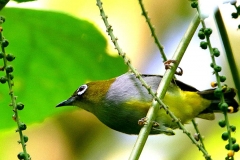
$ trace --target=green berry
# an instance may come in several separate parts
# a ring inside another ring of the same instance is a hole
[[[231,125],[230,128],[232,132],[235,132],[236,130],[236,126]]]
[[[235,152],[238,152],[240,148],[239,145],[240,144],[234,144],[233,143],[232,148]]]
[[[200,47],[203,49],[207,49],[207,42],[203,41],[200,42]]]
[[[232,144],[235,144],[236,142],[236,138],[232,137],[231,138]]]
[[[18,110],[22,110],[24,108],[24,104],[20,102],[18,102],[16,107],[17,107]]]
[[[224,140],[228,140],[229,136],[228,132],[224,132],[222,135],[222,139]]]
[[[204,32],[204,28],[200,28],[199,31]]]
[[[25,159],[25,154],[22,152],[21,152],[17,155],[18,159],[22,160]]]
[[[3,47],[7,47],[9,44],[8,39],[7,41],[6,39],[2,41],[2,45]]]
[[[4,84],[5,82],[6,84],[7,78],[3,76],[4,77],[0,77],[0,83]]]
[[[10,73],[9,72],[9,76],[11,80],[15,77]]]
[[[214,96],[218,98],[222,95],[222,89],[220,88],[216,88],[214,91]]]
[[[220,108],[221,111],[223,112],[227,112],[228,110],[228,104],[224,102],[225,103],[221,103]]]
[[[24,135],[23,138],[25,143],[28,142],[28,137]]]
[[[16,57],[12,54],[7,54],[6,59],[9,61],[13,61],[15,58]]]
[[[220,72],[222,68],[219,66],[215,65],[213,69],[214,69],[215,72]]]
[[[198,32],[198,36],[201,40],[205,39],[205,36],[204,32],[200,31]]]
[[[5,68],[7,73],[9,73],[13,72],[13,67],[10,65]]]
[[[4,53],[2,52],[0,52],[0,58],[1,60],[4,56]]]
[[[237,19],[238,17],[238,13],[233,13],[231,14],[232,18]]]
[[[5,17],[1,16],[0,17],[0,22],[1,20],[3,24],[5,21]]]
[[[230,145],[228,143],[226,146],[225,144],[225,149],[230,150]]]
[[[213,48],[213,54],[215,57],[219,57],[220,53],[220,52],[217,48]]]
[[[214,65],[213,62],[212,64],[211,62],[210,65],[213,69]]]
[[[226,124],[225,120],[220,120],[218,123],[220,127],[225,127],[226,125]]]
[[[22,123],[21,123],[19,127],[20,130],[26,130],[27,128],[26,124]]]
[[[225,76],[220,76],[220,80],[221,82],[225,82],[226,78]]]
[[[195,1],[191,3],[191,7],[193,8],[197,8],[198,6],[198,2]]]
[[[210,36],[212,33],[212,29],[210,28],[206,28],[204,29],[204,33],[206,36]]]

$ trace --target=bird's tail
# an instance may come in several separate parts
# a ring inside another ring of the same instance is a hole
[[[210,106],[207,109],[206,111],[204,110],[203,112],[216,112],[220,112],[219,103],[221,102],[220,98],[217,98],[214,94],[215,89],[207,89],[209,90],[199,91],[198,94],[200,95],[204,98],[212,101],[211,102]],[[239,105],[235,99],[234,98],[236,95],[236,90],[232,88],[227,88],[223,90],[225,102],[227,103],[229,107],[229,111],[230,113],[234,113],[238,111],[239,109]]]

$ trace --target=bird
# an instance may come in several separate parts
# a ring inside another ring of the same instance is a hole
[[[135,135],[139,133],[142,126],[137,122],[145,117],[152,103],[153,98],[143,86],[133,73],[128,72],[112,79],[97,81],[93,81],[82,85],[67,99],[57,105],[56,107],[69,106],[77,106],[93,114],[104,124],[112,129],[123,133]],[[220,98],[214,96],[215,87],[207,90],[200,91],[193,87],[178,80],[172,80],[162,101],[166,104],[171,112],[184,124],[186,124],[194,118],[200,118],[208,120],[214,120],[215,116],[214,115],[215,112],[221,112],[219,108]],[[174,135],[173,130],[178,128],[178,126],[166,112],[164,109],[159,109],[157,113],[155,121],[157,125],[154,126],[150,132],[151,135],[156,134]],[[239,104],[234,98],[236,94],[236,90],[232,88],[228,88],[227,92],[223,92],[224,94],[225,101],[231,108],[231,113],[236,113],[239,109]],[[155,75],[141,74],[143,79],[151,88],[155,93],[163,76],[159,75]]]

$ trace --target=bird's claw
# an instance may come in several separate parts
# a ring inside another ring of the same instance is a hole
[[[178,61],[174,60],[168,60],[164,62],[165,68],[166,70],[171,68],[171,66],[172,68],[171,63],[175,63]],[[175,74],[181,76],[183,73],[183,69],[180,67],[176,67],[179,68],[180,71],[176,71]]]
[[[147,119],[148,118],[144,117],[139,120],[138,121],[138,125],[142,126],[146,124],[147,124]]]
[[[163,133],[167,135],[175,135],[175,134],[171,128],[167,128],[167,127],[161,125],[160,127],[160,124],[158,122],[154,121],[152,121],[152,130],[159,131],[159,133]],[[147,124],[148,123],[147,121],[147,117],[145,117],[141,118],[138,122],[138,125],[142,126]]]
[[[138,125],[142,126],[147,124],[147,117],[144,117],[139,120],[138,121]],[[160,124],[157,122],[153,121],[152,126],[153,127],[158,127]]]

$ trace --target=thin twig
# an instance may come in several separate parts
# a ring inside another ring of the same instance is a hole
[[[16,96],[14,95],[13,86],[13,81],[11,80],[11,76],[9,72],[6,71],[6,74],[7,81],[9,89],[9,94],[11,98],[11,105],[13,109],[14,115],[13,119],[16,121],[18,128],[16,131],[19,133],[20,141],[17,141],[21,144],[24,156],[24,160],[29,160],[30,157],[29,156],[26,149],[26,144],[24,140],[24,136],[22,132],[22,130],[20,126],[22,125],[22,121],[21,123],[20,120],[18,113],[17,105],[16,100]],[[3,60],[4,64],[3,69],[5,69],[6,70],[7,64],[8,63],[6,57],[5,46],[3,44],[4,39],[2,33],[2,29],[0,32],[0,39],[1,51],[3,54],[4,55]]]
[[[150,21],[150,17],[149,19],[148,15],[147,11],[146,11],[144,6],[142,2],[142,0],[139,0],[139,2],[142,12],[142,14],[145,18],[151,32],[152,37],[153,37],[156,44],[158,48],[163,59],[163,62],[167,61],[167,59],[166,55],[164,51],[164,48],[159,41],[155,32],[155,28],[153,26]]]
[[[228,135],[229,139],[228,137],[229,146],[230,150],[232,150],[232,146],[233,144],[231,136],[231,131],[228,115],[226,111],[223,111],[224,118],[226,123],[227,133],[228,131]],[[207,45],[210,53],[210,55],[212,62],[213,66],[217,66],[215,59],[215,57],[213,51],[213,50],[210,39],[210,35],[208,36],[206,36]],[[222,85],[221,84],[219,72],[215,71],[214,72],[216,78],[217,84],[217,85],[219,89],[222,89]],[[220,98],[221,104],[225,103],[225,100],[224,95],[221,91]],[[204,19],[201,19],[202,28],[205,30],[206,29],[206,25],[204,21]],[[201,8],[197,7],[197,10],[199,14],[201,13],[200,9]],[[232,160],[235,158],[233,157],[226,157],[226,159],[230,159],[229,158]]]

